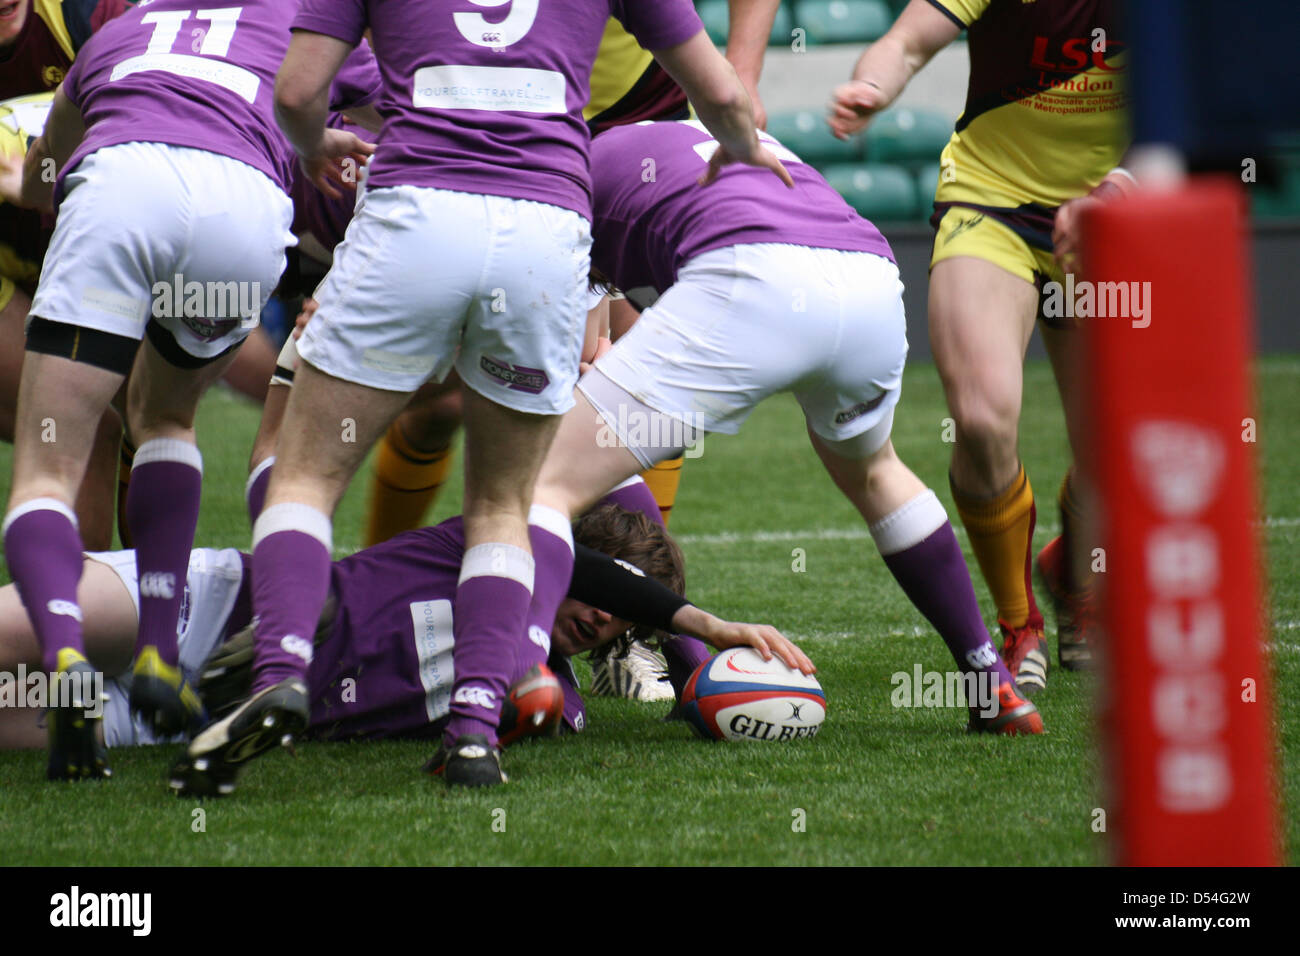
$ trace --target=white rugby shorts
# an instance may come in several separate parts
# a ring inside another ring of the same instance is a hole
[[[85,157],[65,178],[63,199],[29,315],[140,340],[151,317],[170,332],[184,351],[197,358],[214,358],[247,336],[259,323],[261,310],[279,281],[285,265],[285,248],[294,245],[291,201],[266,175],[241,161],[201,150],[142,141],[103,148]]]
[[[573,211],[538,202],[417,186],[396,186],[366,191],[327,276],[314,295],[320,305],[296,347],[302,360],[337,378],[379,389],[412,393],[429,378],[441,381],[454,365],[465,384],[498,404],[526,413],[558,415],[571,407],[586,318],[590,239],[589,222]]]
[[[888,422],[899,399],[907,348],[902,286],[896,265],[874,254],[780,244],[751,244],[719,248],[692,258],[679,272],[678,279],[593,368],[578,386],[619,434],[620,442],[630,447],[637,443],[638,423],[610,406],[613,401],[597,372],[636,402],[682,424],[685,435],[698,431],[734,434],[759,401],[779,391],[793,391],[813,431],[828,442],[843,443]],[[878,444],[888,437],[887,426],[880,430]]]

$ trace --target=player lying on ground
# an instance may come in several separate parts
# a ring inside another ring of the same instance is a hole
[[[972,729],[1012,733],[1040,733],[1043,721],[1032,703],[1018,696],[1014,682],[987,636],[960,548],[940,501],[898,458],[889,439],[907,349],[901,287],[889,247],[874,226],[857,216],[819,174],[763,134],[785,161],[797,185],[793,192],[744,168],[728,168],[707,191],[692,186],[718,145],[697,123],[642,124],[608,131],[593,142],[593,265],[620,287],[652,285],[664,294],[579,382],[576,408],[567,413],[538,481],[537,502],[567,515],[580,513],[608,489],[656,461],[677,454],[703,432],[734,433],[758,402],[777,391],[792,390],[805,412],[810,439],[834,482],[862,514],[886,563],[914,604],[936,626],[962,671],[991,671],[998,681],[999,713],[989,718],[972,717]],[[646,167],[656,172],[649,182],[641,174]]]
[[[192,427],[199,396],[229,364],[278,280],[291,238],[286,156],[270,110],[274,71],[284,57],[293,7],[274,0],[257,0],[236,8],[199,12],[177,0],[158,0],[112,20],[86,44],[55,97],[45,130],[28,152],[23,185],[25,202],[58,205],[58,221],[32,309],[19,400],[11,497],[3,528],[6,557],[42,645],[45,670],[89,678],[76,595],[83,550],[71,507],[90,451],[95,425],[129,372],[128,426],[139,445],[128,510],[140,565],[141,616],[132,703],[160,728],[179,729],[200,712],[177,669],[176,626],[199,504],[202,466]],[[50,722],[52,776],[71,772],[66,757],[83,751],[91,731],[75,703],[55,711]],[[205,36],[202,51],[167,54],[190,75],[158,69],[130,69],[179,43],[188,52],[188,24]],[[369,151],[354,135],[330,131],[361,162]],[[199,288],[199,308],[174,307]],[[53,188],[44,175],[47,159],[60,173]]]
[[[333,563],[329,607],[317,632],[315,654],[309,673],[311,712],[308,737],[326,740],[435,737],[441,734],[451,700],[455,650],[451,607],[463,548],[463,530],[457,518],[435,527],[417,530]],[[575,733],[586,727],[585,711],[568,658],[621,636],[635,623],[647,629],[684,631],[722,648],[747,644],[806,666],[806,658],[772,627],[724,622],[684,601],[683,557],[666,532],[645,517],[608,504],[581,518],[573,528],[580,555],[571,587],[551,629],[549,662],[563,692],[563,723]],[[190,559],[179,643],[182,669],[201,689],[207,709],[218,713],[247,694],[251,673],[249,556],[234,550],[195,549]],[[87,555],[79,596],[87,621],[87,657],[104,673],[117,676],[107,683],[102,737],[109,747],[162,742],[153,729],[130,713],[127,703],[138,620],[135,555],[130,550]],[[12,584],[0,590],[0,671],[11,674],[21,665],[39,670],[40,650]],[[45,740],[38,710],[7,708],[0,710],[0,748],[37,747]],[[77,755],[87,777],[106,759],[101,749]],[[227,792],[238,764],[208,776]],[[512,740],[529,729],[517,713],[504,736]],[[209,677],[200,684],[197,675],[211,658]],[[436,770],[445,754],[432,761]]]
[[[936,229],[929,288],[929,335],[956,431],[949,474],[953,496],[996,607],[1004,639],[1002,654],[1026,695],[1045,686],[1051,656],[1030,583],[1035,497],[1017,451],[1024,355],[1037,319],[1061,394],[1070,444],[1076,458],[1083,447],[1079,409],[1087,396],[1077,368],[1077,321],[1043,309],[1044,286],[1075,270],[1078,214],[1085,205],[1123,196],[1133,178],[1117,167],[1127,145],[1123,90],[1127,56],[1117,5],[1109,0],[1039,0],[1031,5],[980,0],[912,0],[887,34],[861,55],[851,82],[835,89],[829,126],[841,138],[859,132],[900,94],[914,73],[967,29],[972,70],[965,109],[943,154],[932,222]],[[1091,624],[1091,555],[1082,515],[1087,493],[1071,468],[1059,493],[1062,534],[1041,551],[1037,563],[1057,604],[1059,661],[1067,670],[1089,666],[1087,631]]]

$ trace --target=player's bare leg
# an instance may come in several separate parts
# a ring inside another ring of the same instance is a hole
[[[266,494],[275,460],[275,455],[278,436],[290,396],[291,388],[286,384],[273,382],[268,387],[262,415],[250,455],[249,474],[245,487],[245,496],[251,527],[264,508]]]
[[[624,445],[600,441],[599,437],[606,426],[601,417],[584,393],[579,389],[575,394],[575,407],[564,415],[538,477],[535,500],[539,504],[554,509],[569,518],[582,513],[613,487],[642,470],[642,466],[630,449]]]
[[[1062,533],[1039,552],[1036,565],[1043,583],[1051,594],[1056,613],[1059,660],[1066,669],[1087,669],[1092,663],[1089,641],[1094,629],[1093,566],[1095,541],[1090,534],[1093,497],[1084,473],[1072,465],[1062,482],[1058,497]],[[1044,324],[1042,334],[1053,368],[1064,410],[1067,429],[1074,461],[1078,461],[1085,444],[1081,406],[1087,395],[1080,364],[1080,333],[1075,330],[1051,328]]]
[[[82,484],[76,497],[74,509],[85,546],[92,550],[106,550],[112,546],[113,520],[113,498],[121,425],[120,417],[114,409],[108,407],[100,420]],[[12,443],[14,439],[19,384],[25,353],[25,335],[24,326],[31,300],[22,290],[14,288],[8,300],[0,312],[0,441]]]
[[[1041,734],[1043,722],[1034,705],[1017,693],[1013,676],[989,641],[962,552],[944,509],[934,494],[899,460],[888,437],[892,415],[871,430],[847,441],[831,442],[809,430],[812,443],[832,479],[863,516],[884,561],[910,600],[943,638],[962,673],[975,674],[980,693],[987,692],[990,697],[970,704],[970,730],[1010,734]]]
[[[94,443],[97,424],[123,379],[122,375],[55,355],[26,352],[17,405],[12,488],[3,529],[5,550],[12,578],[25,596],[25,605],[41,647],[44,670],[81,684],[74,706],[54,710],[49,718],[51,780],[108,776],[106,756],[96,739],[97,720],[86,717],[94,674],[86,659],[82,624],[83,614],[76,597],[82,570],[83,546],[72,507]]]
[[[1032,489],[1020,463],[1017,440],[1023,385],[1023,359],[1037,314],[1037,290],[1029,282],[985,260],[973,257],[953,257],[936,263],[931,272],[929,314],[930,339],[956,432],[949,479],[955,502],[996,606],[1004,640],[1003,655],[1024,690],[1030,694],[1045,686],[1049,658],[1041,617],[1028,582],[1035,512]]]
[[[260,326],[252,331],[241,346],[234,359],[224,370],[221,377],[235,391],[259,403],[264,401],[268,392],[268,384],[274,372],[278,351],[267,332]]]
[[[200,506],[202,483],[202,459],[196,444],[194,421],[201,395],[234,363],[238,347],[201,366],[176,349],[170,358],[163,356],[153,338],[147,335],[137,354],[127,390],[128,427],[136,445],[126,505],[127,520],[137,556],[140,605],[140,619],[131,691],[131,706],[157,733],[169,735],[200,725],[205,717],[201,701],[180,672],[177,625]],[[172,361],[184,362],[188,367],[181,368]]]

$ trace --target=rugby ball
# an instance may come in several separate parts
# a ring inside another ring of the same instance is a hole
[[[766,662],[752,647],[724,650],[699,666],[686,683],[682,697],[682,714],[694,730],[703,737],[720,740],[786,741],[816,736],[825,716],[825,695],[816,678],[788,668],[777,656]]]

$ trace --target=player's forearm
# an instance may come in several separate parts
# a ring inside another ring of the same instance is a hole
[[[896,99],[924,61],[918,62],[917,57],[909,55],[900,39],[887,34],[865,51],[859,59],[852,74],[852,80],[875,87],[886,99],[886,105]]]
[[[299,156],[311,156],[319,150],[323,141],[328,115],[328,96],[324,93],[312,99],[302,100],[287,96],[282,100],[278,83],[274,110],[277,123]]]
[[[770,34],[781,0],[729,0],[729,29],[726,52],[726,57],[736,70],[743,83],[755,89],[761,74],[763,62]]]
[[[737,157],[750,156],[757,148],[757,131],[749,98],[734,68],[716,49],[702,30],[694,37],[675,47],[654,53],[657,60],[686,93],[703,124],[729,154]]]
[[[305,157],[313,155],[323,141],[329,112],[331,83],[351,50],[351,46],[335,38],[306,31],[296,31],[276,77],[274,101],[276,120],[298,154]]]
[[[933,56],[952,42],[961,33],[961,26],[926,0],[912,0],[884,36],[865,50],[853,71],[853,80],[872,84],[892,102],[899,95],[910,80]]]

